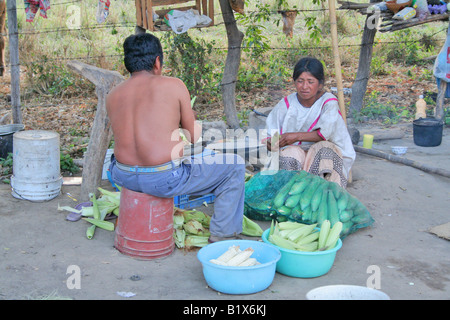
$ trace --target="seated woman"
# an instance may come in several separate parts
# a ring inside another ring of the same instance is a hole
[[[351,139],[344,120],[340,112],[337,98],[332,94],[324,91],[324,69],[322,64],[317,58],[306,57],[299,60],[294,68],[293,77],[296,92],[291,94],[280,100],[268,116],[266,125],[269,136],[277,132],[281,135],[276,146],[271,146],[271,138],[267,139],[267,148],[272,151],[280,150],[279,159],[279,170],[304,170],[328,180],[333,181],[346,188],[350,170],[356,156]]]

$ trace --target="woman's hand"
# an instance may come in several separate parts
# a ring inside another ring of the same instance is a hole
[[[297,142],[301,141],[300,132],[291,132],[289,133],[285,133],[281,135],[279,140],[279,144],[278,144],[280,148],[293,144]]]

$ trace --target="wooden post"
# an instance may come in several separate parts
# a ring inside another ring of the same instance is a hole
[[[98,99],[97,109],[92,127],[87,151],[83,166],[81,190],[80,195],[81,201],[89,201],[89,193],[99,194],[97,188],[100,184],[102,176],[102,172],[105,155],[112,137],[112,132],[109,119],[107,115],[106,106],[106,96],[112,88],[124,80],[124,78],[120,73],[99,68],[77,61],[68,61],[68,67],[77,73],[85,77],[96,86],[96,92]]]
[[[8,27],[10,59],[11,87],[11,99],[13,122],[15,124],[21,124],[22,122],[21,104],[20,97],[20,68],[19,51],[18,34],[17,13],[16,0],[8,0],[7,5]]]
[[[342,75],[341,70],[341,64],[339,52],[338,41],[337,29],[336,14],[336,9],[335,0],[329,0],[329,15],[331,30],[332,42],[334,58],[334,62],[336,75],[337,87],[338,101],[340,110],[345,122],[346,122],[346,113],[344,97],[343,92]]]
[[[444,116],[444,109],[443,107],[444,103],[444,99],[445,97],[448,84],[444,79],[440,79],[440,85],[438,89],[438,94],[436,102],[435,114],[434,115],[437,120],[442,120]]]

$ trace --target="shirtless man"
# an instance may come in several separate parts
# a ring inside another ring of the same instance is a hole
[[[110,168],[111,175],[114,182],[130,190],[168,198],[184,194],[201,195],[211,193],[215,195],[215,210],[211,220],[210,229],[211,234],[210,243],[235,236],[242,232],[242,224],[244,205],[244,190],[245,164],[242,158],[233,154],[218,154],[201,157],[183,157],[183,146],[179,133],[179,128],[183,128],[187,138],[194,144],[201,135],[201,127],[196,123],[194,113],[190,104],[190,94],[182,81],[176,78],[162,75],[163,52],[159,39],[148,33],[129,36],[124,43],[124,64],[132,76],[117,86],[108,94],[106,105],[114,136],[115,146]]]

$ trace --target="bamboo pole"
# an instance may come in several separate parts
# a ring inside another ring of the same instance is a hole
[[[341,68],[341,64],[339,52],[337,30],[336,13],[336,9],[335,0],[329,0],[329,14],[331,30],[332,41],[334,60],[335,69],[337,85],[337,89],[338,101],[340,110],[345,122],[346,122],[346,114],[344,98],[343,89]]]

